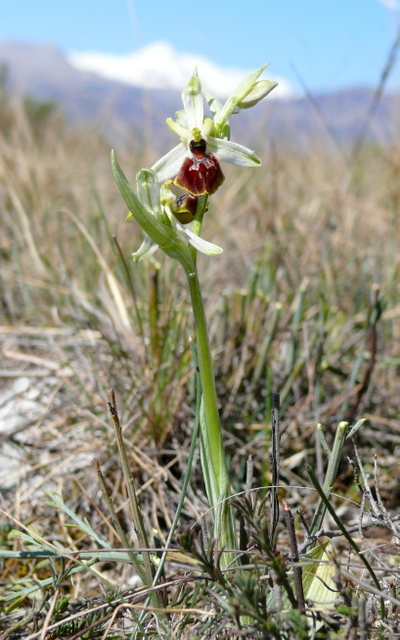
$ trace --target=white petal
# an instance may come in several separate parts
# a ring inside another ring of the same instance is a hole
[[[189,142],[192,136],[191,132],[186,128],[188,127],[183,126],[180,122],[172,120],[172,118],[167,118],[166,121],[167,126],[175,133],[178,135],[183,142]]]
[[[175,178],[181,166],[183,161],[188,154],[188,150],[184,144],[180,143],[153,165],[152,170],[156,172],[158,183],[163,183],[170,179]]]
[[[203,94],[208,104],[210,110],[212,114],[216,115],[220,113],[221,112],[223,107],[221,103],[206,90],[203,87]]]
[[[203,121],[203,126],[202,124],[201,132],[202,138],[207,142],[208,138],[213,131],[214,127],[214,123],[213,119],[209,117],[205,117]]]
[[[187,116],[185,110],[180,110],[175,113],[175,118],[178,123],[185,128],[188,129],[188,125]]]
[[[203,239],[184,227],[177,221],[176,226],[177,230],[185,237],[192,246],[202,253],[208,255],[217,255],[223,252],[223,249],[220,247]]]
[[[144,240],[142,244],[138,250],[132,254],[132,259],[133,257],[134,262],[138,262],[144,259],[149,257],[158,249],[158,245],[152,242],[151,238],[146,235]]]
[[[245,167],[256,167],[261,165],[261,162],[257,155],[251,150],[237,143],[227,140],[209,137],[207,145],[207,150],[213,152],[219,160],[238,166]]]
[[[195,71],[182,94],[182,98],[186,113],[189,131],[191,132],[194,128],[201,129],[203,123],[204,113],[204,107],[201,83],[197,75],[197,71]]]

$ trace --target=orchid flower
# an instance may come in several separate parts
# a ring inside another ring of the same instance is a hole
[[[196,70],[182,93],[184,110],[176,113],[176,122],[168,117],[167,124],[182,139],[178,145],[153,165],[152,169],[142,169],[137,175],[137,195],[133,192],[113,153],[112,164],[115,178],[119,189],[130,211],[127,219],[135,218],[144,232],[144,241],[138,250],[132,254],[136,262],[152,255],[158,247],[172,257],[179,260],[185,268],[193,266],[193,258],[187,244],[208,255],[216,255],[222,252],[221,248],[204,240],[197,234],[181,226],[195,219],[199,196],[206,196],[215,192],[224,181],[224,176],[219,165],[219,160],[244,167],[260,167],[261,161],[254,152],[244,146],[230,141],[229,117],[241,109],[253,106],[270,92],[278,83],[258,79],[266,65],[248,76],[236,89],[224,105],[203,90]],[[188,193],[177,199],[169,188],[172,182]],[[208,103],[212,118],[204,115],[204,98]],[[202,204],[206,207],[204,198]]]
[[[237,88],[223,105],[202,89],[201,83],[195,71],[182,94],[184,110],[176,112],[176,122],[168,117],[167,124],[181,139],[180,143],[151,167],[156,172],[160,184],[175,177],[175,184],[191,194],[198,195],[214,193],[225,179],[219,165],[219,160],[243,167],[260,167],[261,161],[253,151],[229,140],[229,117],[242,108],[250,108],[263,98],[276,86],[276,82],[264,80],[257,81],[266,64],[248,76]],[[204,97],[206,97],[213,118],[204,115]]]
[[[233,511],[228,498],[231,494],[227,461],[225,454],[217,398],[210,343],[204,306],[198,274],[195,249],[212,256],[222,252],[221,248],[203,240],[200,236],[202,222],[209,195],[214,193],[225,180],[219,164],[219,160],[245,167],[256,167],[262,163],[253,151],[230,141],[229,117],[242,108],[250,108],[271,91],[277,83],[258,79],[265,67],[261,67],[242,82],[224,105],[203,91],[196,71],[182,94],[185,109],[176,114],[176,121],[167,120],[167,125],[180,136],[181,142],[150,169],[142,169],[137,175],[137,195],[131,187],[112,153],[112,166],[116,183],[129,210],[128,219],[135,218],[145,235],[142,245],[133,255],[135,262],[151,256],[158,247],[169,256],[179,261],[185,270],[192,306],[196,337],[196,350],[201,392],[199,415],[201,458],[207,495],[214,514],[214,536],[219,542],[221,552],[218,552],[222,568],[232,567],[237,561],[233,550],[237,547]],[[187,193],[177,199],[170,188],[172,182]],[[204,116],[204,97],[207,101],[212,117]],[[181,225],[192,221],[192,232]]]
[[[216,255],[222,252],[222,248],[203,239],[183,227],[174,214],[175,207],[179,216],[179,208],[183,211],[185,207],[181,204],[176,206],[176,199],[166,184],[160,190],[157,174],[151,169],[143,169],[136,175],[137,187],[137,196],[132,190],[113,153],[112,158],[112,166],[117,185],[129,209],[128,220],[134,217],[144,232],[145,238],[139,249],[131,255],[136,263],[152,255],[159,247],[170,256],[178,260],[185,267],[192,267],[192,258],[187,245],[191,245],[199,251],[208,255]]]

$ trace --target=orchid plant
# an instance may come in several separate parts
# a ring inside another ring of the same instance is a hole
[[[175,120],[167,118],[167,126],[180,137],[180,143],[148,169],[142,169],[137,175],[137,194],[131,187],[112,152],[112,165],[116,183],[129,210],[128,220],[134,218],[144,231],[144,240],[141,246],[132,256],[135,263],[150,256],[159,248],[170,257],[179,261],[187,277],[193,310],[202,393],[200,413],[200,441],[202,465],[207,495],[214,514],[214,537],[222,548],[229,550],[222,556],[221,565],[227,567],[234,559],[233,551],[237,548],[232,510],[229,505],[230,485],[218,410],[213,367],[205,314],[196,264],[197,251],[212,256],[222,252],[222,248],[201,238],[201,229],[209,198],[225,182],[220,162],[227,162],[240,167],[260,167],[261,161],[253,151],[230,140],[229,117],[240,110],[252,107],[265,97],[278,83],[259,79],[266,65],[246,77],[223,105],[203,89],[196,70],[182,93],[184,110],[177,112]],[[179,197],[175,196],[171,189],[172,184],[185,192]],[[211,117],[204,114],[205,101],[208,105]],[[191,222],[191,229],[182,226]]]

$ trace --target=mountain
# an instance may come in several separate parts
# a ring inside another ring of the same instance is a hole
[[[144,92],[139,88],[133,88],[118,82],[105,79],[95,73],[78,70],[69,63],[67,55],[51,44],[31,44],[19,42],[1,42],[0,47],[0,64],[5,65],[9,87],[15,92],[21,95],[28,95],[41,100],[53,100],[58,102],[66,114],[72,119],[83,120],[87,118],[96,117],[102,113],[106,115],[109,107],[116,115],[120,114],[123,118],[127,117],[126,103],[129,98],[131,112],[143,116],[142,96]]]
[[[219,68],[211,62],[175,52],[167,43],[157,43],[127,57],[105,56],[98,54],[66,54],[51,44],[35,44],[14,42],[0,42],[0,64],[7,69],[7,81],[11,91],[41,100],[56,100],[69,120],[76,123],[92,122],[114,142],[124,141],[128,127],[135,130],[137,135],[144,131],[151,132],[159,148],[171,143],[170,133],[165,125],[165,118],[182,108],[180,93],[192,71],[196,60],[208,90],[219,88],[220,94],[229,91],[243,78],[243,72]],[[289,143],[299,149],[317,138],[324,142],[333,140],[338,144],[354,141],[368,120],[368,139],[384,143],[395,139],[400,103],[400,95],[387,95],[379,102],[373,116],[368,117],[373,99],[373,89],[366,87],[354,88],[311,97],[295,97],[286,83],[282,82],[281,98],[276,90],[254,109],[243,111],[240,118],[232,120],[236,138],[240,141],[244,132],[248,144],[257,144],[262,138]]]

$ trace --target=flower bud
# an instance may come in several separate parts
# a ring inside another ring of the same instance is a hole
[[[237,106],[242,109],[250,108],[254,106],[261,100],[266,96],[279,84],[274,81],[262,80],[254,83],[250,90],[244,98],[238,102]]]

